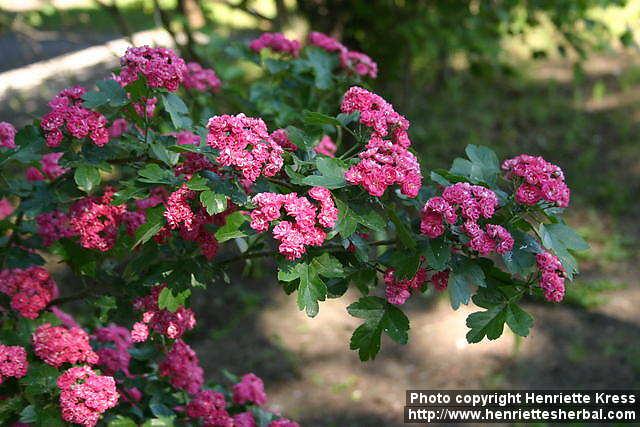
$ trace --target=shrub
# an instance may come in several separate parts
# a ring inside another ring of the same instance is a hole
[[[376,76],[377,65],[369,57],[317,32],[306,46],[277,34],[267,34],[248,45],[229,49],[238,61],[250,61],[261,67],[260,77],[242,87],[225,87],[213,70],[186,63],[168,48],[129,48],[113,78],[99,82],[95,90],[74,87],[64,90],[49,103],[50,112],[18,132],[9,124],[0,124],[3,187],[0,192],[1,260],[0,421],[52,426],[66,422],[93,426],[99,421],[115,426],[197,423],[209,426],[291,426],[298,425],[266,410],[263,381],[250,372],[226,385],[207,382],[197,356],[185,340],[197,321],[187,302],[203,288],[226,282],[229,265],[267,258],[277,262],[277,277],[287,295],[295,293],[299,309],[314,317],[325,299],[341,297],[353,285],[361,295],[347,311],[364,322],[353,332],[350,346],[364,360],[373,359],[379,351],[383,332],[398,343],[408,342],[409,322],[401,307],[409,299],[431,288],[448,292],[453,309],[472,301],[483,310],[468,316],[469,342],[499,338],[506,323],[515,334],[527,336],[534,320],[518,304],[525,295],[540,294],[555,303],[563,299],[565,284],[578,270],[571,251],[587,249],[586,243],[560,219],[571,198],[560,168],[539,157],[521,155],[501,163],[489,148],[471,145],[449,170],[432,171],[425,180],[409,136],[410,122],[387,101],[366,88],[363,79]],[[61,294],[48,269],[58,260],[69,269]],[[86,302],[81,323],[61,308],[78,300]],[[218,111],[219,105],[242,105],[244,113]]]

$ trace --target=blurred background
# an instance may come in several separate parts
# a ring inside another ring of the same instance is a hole
[[[228,288],[209,289],[210,297],[194,302],[200,325],[194,337],[203,364],[214,378],[222,378],[221,367],[233,372],[252,371],[265,378],[271,405],[306,426],[401,426],[406,388],[640,388],[640,277],[638,240],[640,229],[640,0],[472,0],[53,0],[0,0],[0,120],[22,125],[46,111],[46,102],[61,89],[75,83],[89,84],[108,76],[129,43],[174,46],[186,57],[214,67],[224,80],[240,79],[244,71],[224,60],[225,39],[248,40],[263,31],[283,31],[289,36],[301,38],[312,29],[339,37],[348,47],[364,51],[380,64],[380,73],[373,86],[412,121],[411,135],[425,170],[446,167],[470,143],[488,145],[505,157],[523,153],[541,155],[564,169],[573,192],[570,221],[591,244],[592,250],[581,255],[582,274],[569,287],[565,303],[558,305],[530,302],[527,307],[537,318],[531,337],[521,341],[508,332],[498,341],[467,345],[465,319],[473,307],[452,311],[447,299],[430,294],[411,299],[407,307],[412,326],[409,345],[402,347],[386,341],[377,360],[362,365],[348,347],[349,336],[358,323],[344,311],[356,294],[323,303],[318,317],[308,320],[274,282],[271,268],[255,271],[245,280],[239,270]]]

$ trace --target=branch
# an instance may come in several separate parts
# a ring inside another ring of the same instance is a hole
[[[100,7],[104,9],[110,14],[123,35],[129,43],[133,45],[132,30],[121,11],[118,7],[115,0],[111,3],[107,3],[102,0],[94,0]]]
[[[232,9],[239,10],[257,18],[265,21],[272,24],[274,20],[264,15],[252,8],[247,5],[248,1],[244,0],[239,3],[240,4],[235,4],[227,0],[216,0],[217,2],[226,6]]]

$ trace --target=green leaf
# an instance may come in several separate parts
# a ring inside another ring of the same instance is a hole
[[[304,132],[300,129],[296,127],[292,126],[288,126],[286,129],[287,134],[290,140],[297,146],[302,149],[311,149],[314,145],[314,141]]]
[[[362,298],[348,306],[347,310],[351,316],[363,319],[366,321],[356,329],[351,337],[350,346],[351,350],[358,350],[360,359],[363,361],[374,359],[380,348],[381,335],[383,331],[395,341],[405,345],[408,341],[409,320],[400,309],[388,303],[383,298],[372,296],[362,297]]]
[[[552,251],[558,256],[564,268],[569,279],[573,277],[574,273],[578,272],[577,262],[573,256],[569,251],[572,250],[581,251],[589,249],[589,245],[572,229],[564,224],[559,223],[553,224],[540,224],[539,231],[543,246]]]
[[[133,248],[145,243],[158,233],[164,224],[164,207],[161,205],[147,210],[146,221],[135,231],[135,241]]]
[[[336,199],[336,206],[339,212],[337,222],[335,226],[335,230],[339,233],[341,237],[345,239],[349,237],[357,230],[358,222],[355,214],[346,203],[339,199]]]
[[[20,413],[19,423],[31,424],[35,423],[37,420],[37,413],[34,405],[27,405]]]
[[[320,256],[313,259],[311,264],[318,274],[328,278],[339,278],[344,276],[344,272],[342,264],[334,257],[327,253]]]
[[[161,309],[165,309],[171,312],[175,312],[181,307],[185,306],[187,298],[191,295],[191,291],[188,289],[181,292],[176,295],[174,295],[171,289],[166,286],[160,293],[158,297],[158,307]]]
[[[416,241],[414,237],[403,221],[400,219],[395,211],[392,207],[388,207],[387,212],[388,216],[395,226],[397,235],[399,239],[403,246],[409,249],[415,249],[417,245]]]
[[[179,153],[173,152],[168,150],[165,146],[158,142],[150,142],[150,150],[152,157],[157,159],[169,166],[175,166],[179,159]]]
[[[472,313],[468,317],[466,323],[471,330],[467,333],[466,338],[469,343],[476,343],[481,341],[485,336],[490,340],[496,339],[502,335],[504,324],[506,320],[506,312],[503,306],[496,306],[485,311]]]
[[[389,265],[395,269],[394,275],[398,280],[409,279],[414,277],[420,265],[420,254],[403,250],[401,251],[394,251],[389,260]]]
[[[465,260],[454,263],[452,267],[448,288],[452,309],[457,310],[461,304],[468,304],[471,294],[472,286],[485,286],[485,276],[483,271],[479,265],[470,260]]]
[[[525,337],[529,335],[530,329],[533,326],[534,320],[532,316],[521,308],[515,304],[510,304],[507,309],[506,322],[510,329],[516,334],[520,336]]]
[[[137,172],[139,176],[138,181],[147,183],[158,184],[171,184],[174,179],[174,174],[170,171],[166,169],[161,168],[158,164],[152,163],[147,165]]]
[[[239,212],[234,212],[228,216],[227,216],[225,224],[216,231],[215,236],[218,242],[221,243],[234,238],[243,237],[247,234],[239,229],[248,220],[245,215],[238,211]]]
[[[512,230],[511,233],[514,240],[514,246],[512,250],[502,256],[504,262],[507,269],[511,274],[523,276],[530,272],[535,264],[535,254],[541,251],[540,245],[538,243],[533,237],[519,230]]]
[[[500,172],[499,162],[496,153],[487,147],[470,144],[466,147],[465,151],[469,160],[459,158],[454,160],[450,173],[463,176],[468,178],[475,183],[483,183],[491,185],[495,185],[498,176]]]
[[[198,191],[202,191],[209,190],[208,181],[207,179],[202,177],[198,175],[194,175],[187,183],[187,187],[191,190]]]
[[[99,90],[97,91],[91,91],[83,94],[84,106],[89,109],[93,109],[107,104],[111,107],[120,107],[126,105],[129,101],[126,92],[119,83],[112,79],[106,79],[108,80],[99,81],[96,85]]]
[[[337,60],[330,54],[321,49],[312,47],[305,49],[307,56],[307,62],[313,70],[315,79],[315,85],[317,89],[326,90],[332,87],[332,70]]]
[[[208,190],[200,193],[200,200],[209,215],[213,215],[218,214],[225,211],[227,207],[227,198],[225,195],[213,193],[215,192]]]
[[[162,96],[163,104],[165,109],[169,114],[173,125],[175,129],[184,129],[192,126],[192,120],[188,115],[189,111],[186,105],[180,97],[173,93],[169,93]]]
[[[341,126],[342,124],[339,120],[334,117],[318,112],[303,110],[303,120],[306,124],[311,125],[324,125]]]
[[[131,418],[125,417],[121,415],[117,415],[116,417],[109,421],[108,426],[109,427],[137,427],[137,425]]]
[[[341,160],[322,156],[316,158],[316,166],[321,175],[311,175],[304,178],[303,183],[307,185],[324,187],[328,189],[335,189],[343,187],[347,185],[344,176],[346,169],[346,165]]]
[[[297,299],[298,308],[301,310],[305,310],[307,315],[310,317],[315,317],[319,310],[318,301],[324,301],[327,294],[327,288],[325,284],[320,278],[316,270],[312,265],[308,265],[304,263],[299,263],[297,268],[299,280]]]
[[[81,164],[75,171],[74,175],[74,179],[79,189],[87,193],[89,193],[93,190],[98,187],[101,181],[101,177],[99,171],[96,167],[86,164]]]
[[[451,244],[442,237],[435,239],[427,239],[424,243],[422,252],[427,259],[427,263],[434,271],[441,271],[447,268],[449,260],[450,260],[452,251]]]

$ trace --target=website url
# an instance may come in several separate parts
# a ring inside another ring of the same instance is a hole
[[[547,421],[560,422],[636,422],[639,414],[635,410],[594,408],[575,408],[569,409],[557,408],[551,409],[529,408],[514,409],[500,408],[468,409],[457,409],[449,407],[432,408],[405,406],[405,423],[420,423],[477,422],[494,422],[498,423],[507,422],[543,422]]]

